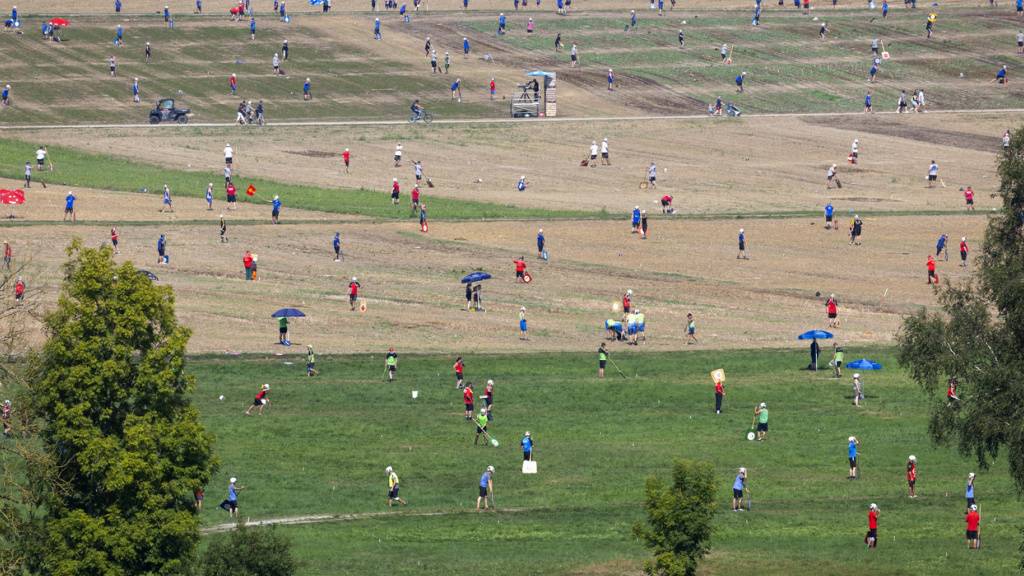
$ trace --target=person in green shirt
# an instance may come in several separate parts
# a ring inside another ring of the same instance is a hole
[[[307,376],[311,377],[317,375],[318,373],[315,368],[315,354],[312,345],[307,345]]]
[[[476,436],[474,441],[474,445],[477,445],[479,438],[482,433],[485,437],[485,441],[488,438],[487,433],[488,418],[486,408],[482,408],[479,414],[476,418],[477,430]]]
[[[279,344],[286,345],[288,344],[287,334],[288,332],[288,321],[287,317],[279,317]]]
[[[605,369],[606,363],[608,359],[608,351],[606,347],[606,343],[602,342],[598,350],[598,357],[599,363],[598,378],[604,378]]]
[[[832,362],[835,378],[841,378],[841,369],[844,359],[844,351],[842,347],[837,344],[839,343],[833,342],[834,354]]]
[[[754,413],[757,420],[757,440],[762,441],[766,436],[768,429],[768,421],[769,415],[766,403],[762,402],[755,409]]]
[[[393,381],[394,379],[397,368],[398,356],[395,351],[394,347],[390,347],[388,352],[386,355],[386,372],[388,381]]]

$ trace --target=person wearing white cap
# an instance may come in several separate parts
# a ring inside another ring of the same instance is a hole
[[[399,497],[399,478],[391,466],[387,466],[385,472],[388,477],[388,488],[387,505],[390,509],[396,501],[399,505],[407,505],[406,501]]]
[[[853,376],[853,380],[852,384],[853,390],[853,405],[859,407],[861,402],[864,398],[863,389],[863,384],[860,377],[860,373],[855,373]]]
[[[648,186],[652,188],[656,188],[657,168],[655,162],[652,161],[647,170]]]
[[[738,250],[737,259],[742,259],[746,260],[750,258],[749,257],[746,251],[746,241],[745,230],[742,228],[740,228],[738,234],[737,241],[738,239]]]
[[[521,192],[526,190],[528,188],[529,184],[527,180],[525,175],[521,175],[520,179],[518,179],[516,186],[516,190]]]
[[[391,201],[394,206],[399,206],[400,186],[397,178],[393,178],[391,196]]]
[[[610,166],[610,160],[608,139],[606,136],[601,143],[601,152],[602,164]]]
[[[850,436],[848,439],[848,456],[849,470],[848,479],[851,480],[858,478],[858,469],[857,452],[859,441],[855,436]]]
[[[631,222],[632,226],[631,233],[636,234],[640,232],[641,210],[637,204],[632,211],[632,217]]]
[[[980,539],[979,535],[980,523],[980,516],[977,505],[971,504],[965,517],[966,525],[966,538],[969,549],[976,549],[980,548]]]
[[[236,485],[238,479],[232,476],[229,481],[228,492],[227,498],[219,505],[220,508],[228,512],[231,517],[238,517],[238,492],[242,490],[244,487]]]
[[[746,489],[747,473],[746,468],[740,466],[734,480],[733,489],[732,510],[735,512],[745,511],[742,505],[744,493]]]
[[[756,437],[757,441],[763,441],[765,438],[768,431],[768,421],[769,413],[765,402],[762,402],[755,408],[754,415],[757,421],[757,426],[756,428],[757,432]]]
[[[520,340],[528,340],[527,333],[527,329],[526,310],[525,306],[521,306],[519,313],[519,318]]]
[[[228,142],[224,149],[224,159],[226,167],[232,167],[233,163],[233,158],[234,154],[232,146]]]
[[[908,496],[911,498],[916,498],[916,489],[915,489],[917,474],[917,460],[915,455],[909,455],[906,467],[906,475],[908,486]]]
[[[523,454],[523,461],[532,461],[532,454],[534,446],[534,442],[529,431],[526,431],[522,439],[521,438],[521,443]]]
[[[969,249],[966,239],[966,237],[962,237],[959,245],[960,251],[961,262],[960,267],[967,267],[968,263],[967,261]]]
[[[481,396],[484,402],[484,407],[487,413],[488,421],[492,421],[493,419],[492,411],[493,401],[493,397],[494,381],[490,379],[487,380],[485,389]]]
[[[263,415],[264,407],[270,403],[269,396],[270,385],[265,383],[261,387],[261,388],[255,397],[253,402],[245,412],[246,417],[250,415],[253,408],[258,408],[258,415]]]
[[[868,523],[868,531],[865,537],[865,542],[869,548],[877,548],[877,522],[880,511],[879,507],[875,503],[869,504]]]
[[[398,168],[401,164],[402,159],[403,147],[400,142],[395,145],[394,160],[394,166]]]
[[[481,502],[483,503],[484,510],[488,510],[488,498],[489,496],[493,504],[493,482],[494,466],[488,466],[479,481],[479,492],[476,505],[476,509],[479,513]]]
[[[827,190],[832,188],[833,179],[837,181],[837,186],[839,186],[838,182],[837,173],[837,164],[833,163],[828,169],[826,174],[827,186]]]
[[[596,167],[597,163],[598,150],[599,150],[596,140],[593,140],[590,146],[590,154],[588,163],[591,168]]]
[[[354,311],[358,300],[358,292],[361,285],[358,281],[357,277],[353,276],[351,281],[349,285],[349,296],[350,310]]]
[[[965,495],[968,509],[975,504],[975,493],[974,491],[975,473],[972,472],[968,474],[965,492]]]
[[[859,139],[854,139],[854,140],[851,146],[851,152],[849,158],[850,160],[850,164],[857,164],[859,156]]]

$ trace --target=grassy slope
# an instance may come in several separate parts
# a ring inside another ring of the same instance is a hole
[[[516,574],[635,571],[645,552],[630,536],[630,525],[642,516],[639,502],[645,476],[666,473],[673,456],[709,459],[718,470],[720,513],[710,566],[713,573],[826,574],[962,573],[966,565],[979,574],[1008,573],[1014,564],[1017,528],[1024,515],[1014,499],[1004,461],[978,477],[986,550],[971,554],[962,546],[963,479],[976,464],[930,444],[926,436],[925,402],[885,350],[849,350],[848,359],[866,355],[885,363],[887,370],[866,375],[867,407],[855,410],[849,403],[849,385],[796,370],[807,362],[803,351],[706,352],[641,354],[613,349],[619,365],[633,378],[596,380],[594,354],[468,357],[468,377],[479,384],[491,377],[497,381],[494,432],[503,444],[498,450],[472,446],[473,428],[462,419],[461,393],[453,388],[449,357],[402,357],[398,383],[382,384],[383,356],[322,358],[320,378],[305,378],[301,358],[240,359],[202,358],[190,364],[200,383],[196,399],[224,464],[208,492],[204,524],[223,522],[226,516],[215,508],[230,475],[249,487],[241,499],[243,517],[383,511],[384,467],[392,464],[401,476],[409,512],[444,511],[450,515],[427,517],[404,516],[281,529],[293,537],[306,574],[450,574],[455,571],[482,572],[499,565]],[[495,464],[498,504],[526,511],[482,517],[470,513],[478,476],[486,465]],[[726,512],[732,475],[738,465],[750,469],[754,511],[743,515]],[[771,408],[771,438],[763,444],[745,441],[752,406],[763,399]],[[527,428],[536,437],[540,475],[519,475],[518,437]],[[881,547],[871,554],[862,549],[867,503],[882,506]],[[273,383],[273,407],[268,416],[245,418],[240,414],[263,381]],[[708,371],[723,365],[729,375],[725,414],[714,416]],[[846,437],[852,433],[863,441],[863,478],[856,482],[846,481]],[[919,456],[919,499],[905,498],[904,464],[909,453]]]
[[[123,158],[84,152],[71,148],[48,146],[51,156],[56,161],[57,171],[35,175],[50,183],[119,191],[140,192],[144,189],[150,194],[161,195],[164,183],[170,184],[173,196],[204,197],[207,183],[214,182],[217,199],[223,199],[223,177],[219,174],[168,169],[157,166],[129,161]],[[399,210],[392,206],[387,193],[363,189],[329,189],[310,186],[288,184],[257,178],[252,179],[237,177],[235,181],[240,201],[267,203],[276,194],[280,195],[286,209],[290,207],[379,218],[413,218],[405,204]],[[441,220],[492,218],[534,218],[602,217],[602,213],[578,211],[555,211],[499,205],[480,202],[430,197],[430,218]],[[23,166],[25,161],[34,161],[36,145],[23,141],[0,139],[0,176],[15,179],[23,178]],[[250,183],[256,187],[257,195],[251,199],[243,193]]]

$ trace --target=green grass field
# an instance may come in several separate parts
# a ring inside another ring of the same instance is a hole
[[[214,182],[216,198],[224,199],[222,175],[209,172],[175,170],[129,160],[125,158],[86,152],[67,147],[47,146],[57,166],[56,172],[36,174],[36,178],[51,183],[116,191],[147,193],[159,197],[165,183],[170,185],[173,196],[203,198],[208,182]],[[389,219],[410,219],[414,217],[404,205],[396,209],[391,203],[387,192],[345,188],[329,189],[311,186],[289,184],[258,178],[235,177],[239,201],[268,204],[273,195],[280,195],[285,208],[299,208],[334,213]],[[430,201],[430,217],[439,220],[522,218],[584,218],[607,217],[606,213],[579,211],[559,211],[432,197]],[[36,144],[10,139],[0,139],[0,176],[18,180],[23,178],[23,164],[35,157]],[[249,184],[256,186],[257,194],[251,198],[244,192]]]
[[[631,523],[642,518],[641,498],[644,479],[650,474],[667,475],[672,457],[700,458],[713,462],[719,477],[719,513],[707,574],[1007,574],[1015,567],[1019,525],[1024,518],[1002,461],[984,473],[950,449],[933,447],[926,436],[925,398],[897,367],[889,349],[848,349],[847,359],[867,356],[885,364],[885,371],[865,374],[866,406],[859,409],[850,404],[849,373],[840,381],[798,369],[807,363],[804,350],[649,354],[613,347],[613,357],[629,378],[623,380],[613,371],[598,381],[594,354],[551,354],[467,357],[467,379],[482,386],[488,377],[496,381],[493,433],[502,442],[499,449],[473,445],[474,429],[463,418],[461,396],[449,371],[453,357],[402,356],[397,383],[383,382],[383,355],[321,358],[319,378],[307,379],[300,355],[260,358],[200,357],[190,364],[200,384],[194,398],[215,441],[222,467],[208,489],[203,525],[226,522],[226,514],[216,508],[232,475],[248,488],[240,496],[242,518],[258,519],[309,514],[384,512],[385,465],[396,467],[408,506],[388,516],[306,526],[276,528],[292,537],[304,574],[445,574],[503,569],[522,574],[634,574],[646,553],[630,534]],[[979,471],[978,494],[985,545],[981,552],[969,552],[963,542],[963,483],[971,470]],[[514,511],[483,515],[473,513],[477,480],[487,464],[494,465],[497,505]],[[753,511],[739,514],[728,511],[732,477],[738,465],[749,468]],[[759,443],[745,440],[754,404],[766,400],[771,411],[769,440]],[[521,475],[518,439],[528,429],[537,441],[538,476]],[[862,544],[868,503],[881,506],[880,548],[868,553]],[[846,481],[846,437],[853,434],[862,440],[862,479]],[[271,382],[273,404],[265,417],[242,416],[261,382]],[[724,366],[728,377],[724,414],[715,416],[709,370]],[[903,465],[911,452],[919,457],[919,499],[907,499]]]

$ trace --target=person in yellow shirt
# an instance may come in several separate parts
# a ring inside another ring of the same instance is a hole
[[[399,478],[391,466],[387,466],[385,471],[388,476],[388,490],[387,505],[390,509],[395,502],[401,505],[407,505],[406,501],[399,497]]]

